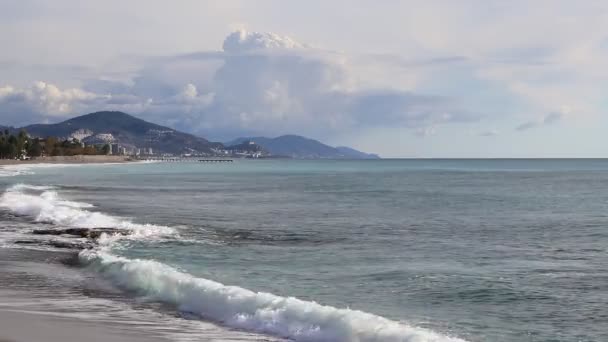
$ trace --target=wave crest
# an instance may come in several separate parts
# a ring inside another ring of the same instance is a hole
[[[85,250],[80,253],[80,259],[122,288],[136,292],[151,299],[174,305],[180,310],[235,328],[278,336],[305,342],[465,342],[460,339],[441,335],[425,329],[414,327],[365,312],[347,309],[340,309],[290,297],[286,298],[268,293],[256,292],[235,286],[229,286],[213,281],[183,273],[167,265],[152,260],[129,259],[112,255],[100,250]]]

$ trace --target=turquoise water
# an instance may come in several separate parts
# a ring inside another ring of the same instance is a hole
[[[301,341],[608,341],[608,228],[608,160],[494,160],[256,161],[244,160],[229,164],[168,163],[38,168],[5,171],[0,183],[6,190],[0,203],[4,222],[19,220],[19,228],[1,236],[7,246],[15,234],[40,226],[73,227],[116,227],[130,229],[137,233],[131,238],[110,238],[98,248],[80,253],[80,266],[132,296],[145,301],[162,303],[192,319],[214,322],[223,327]]]

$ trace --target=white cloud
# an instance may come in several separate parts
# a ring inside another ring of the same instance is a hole
[[[48,119],[99,110],[124,110],[155,121],[202,134],[226,137],[239,134],[264,134],[273,135],[287,133],[326,135],[369,127],[396,126],[415,129],[428,127],[444,123],[474,120],[474,116],[460,108],[448,98],[421,94],[395,89],[370,87],[358,81],[346,55],[314,48],[288,37],[272,33],[247,32],[240,30],[227,36],[224,42],[224,51],[179,56],[148,62],[130,79],[117,81],[107,78],[88,80],[82,88],[61,89],[55,85],[39,83],[27,89],[3,88],[2,92],[22,94],[19,102],[34,121],[44,117]],[[6,103],[0,101],[0,110],[6,111]]]
[[[203,130],[217,129],[222,130],[234,128],[253,134],[276,134],[294,132],[306,133],[312,132],[329,134],[333,132],[370,126],[394,125],[413,128],[447,122],[471,120],[472,116],[444,97],[423,95],[394,89],[371,89],[361,86],[344,54],[317,49],[298,42],[291,38],[269,33],[246,32],[241,30],[228,36],[224,44],[226,54],[222,56],[224,62],[215,73],[208,91],[213,93],[214,98],[210,108],[202,113]]]
[[[109,96],[101,95],[88,92],[78,88],[61,89],[53,84],[38,81],[29,87],[23,88],[18,88],[11,86],[0,87],[0,114],[7,122],[17,124],[29,121],[35,119],[48,119],[65,117],[75,112],[93,107],[98,103],[109,100]]]
[[[543,126],[551,125],[556,123],[563,119],[567,112],[566,110],[562,112],[554,112],[550,113],[539,120],[531,121],[526,122],[521,124],[516,127],[516,130],[523,131],[538,127]]]
[[[88,103],[100,97],[98,95],[75,88],[61,90],[55,85],[39,81],[28,88],[20,89],[11,86],[7,86],[0,88],[0,103],[4,104],[21,105],[25,105],[34,110],[45,113],[52,116],[61,116],[71,112],[75,104]]]
[[[223,44],[223,50],[228,53],[237,53],[254,52],[259,50],[278,49],[290,49],[303,48],[306,46],[288,37],[269,32],[249,32],[243,29],[240,29],[227,36]]]

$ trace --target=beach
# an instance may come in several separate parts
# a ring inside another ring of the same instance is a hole
[[[74,156],[62,156],[40,157],[28,160],[0,159],[0,166],[15,165],[49,164],[87,164],[118,163],[133,162],[132,158],[128,156],[94,155],[78,155]]]
[[[270,339],[247,338],[251,335],[238,332],[226,332],[212,324],[184,318],[157,306],[135,301],[108,283],[100,282],[77,265],[77,249],[46,250],[35,248],[0,248],[0,323],[0,342],[79,342],[83,341],[100,342],[114,341],[119,342],[130,342],[197,341],[232,342],[248,340],[263,341],[275,341]]]
[[[136,318],[127,320],[119,315],[102,315],[88,311],[87,307],[94,301],[80,302],[68,311],[64,305],[71,302],[78,303],[79,292],[70,287],[60,286],[59,280],[65,279],[67,283],[77,284],[83,281],[82,277],[72,270],[66,269],[63,265],[73,259],[75,251],[52,252],[41,250],[29,250],[10,248],[0,248],[0,322],[0,342],[50,342],[83,341],[97,342],[108,341],[129,342],[150,341],[154,342],[166,341],[148,329],[145,320]]]
[[[113,341],[118,342],[141,342],[148,341],[153,342],[168,341],[146,333],[142,326],[138,329],[132,323],[124,324],[116,323],[110,324],[99,321],[61,316],[54,314],[23,311],[18,308],[0,308],[0,342],[55,342],[78,341],[101,342]],[[8,299],[15,300],[15,293],[0,293],[0,300],[4,304]]]

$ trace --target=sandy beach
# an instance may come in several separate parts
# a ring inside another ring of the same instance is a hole
[[[15,165],[49,164],[87,164],[110,163],[123,163],[135,161],[131,157],[125,156],[88,155],[79,155],[75,156],[65,156],[43,157],[37,158],[30,160],[22,160],[0,159],[0,166]]]
[[[110,324],[99,321],[68,317],[49,313],[30,312],[8,307],[10,308],[0,308],[0,342],[55,342],[78,341],[101,342],[113,341],[120,342],[167,341],[152,334],[146,333],[143,327],[135,327],[131,324]],[[0,295],[0,301],[4,302],[7,295],[15,296],[14,294],[4,293]]]
[[[150,329],[151,322],[143,316],[128,319],[118,311],[113,314],[101,314],[93,308],[99,300],[91,299],[82,296],[79,291],[73,291],[68,284],[77,284],[84,281],[78,271],[63,267],[62,262],[73,257],[73,252],[51,252],[36,250],[23,250],[11,248],[0,248],[0,302],[0,342],[68,342],[87,341],[91,342],[114,341],[154,341],[165,341],[158,330]]]

